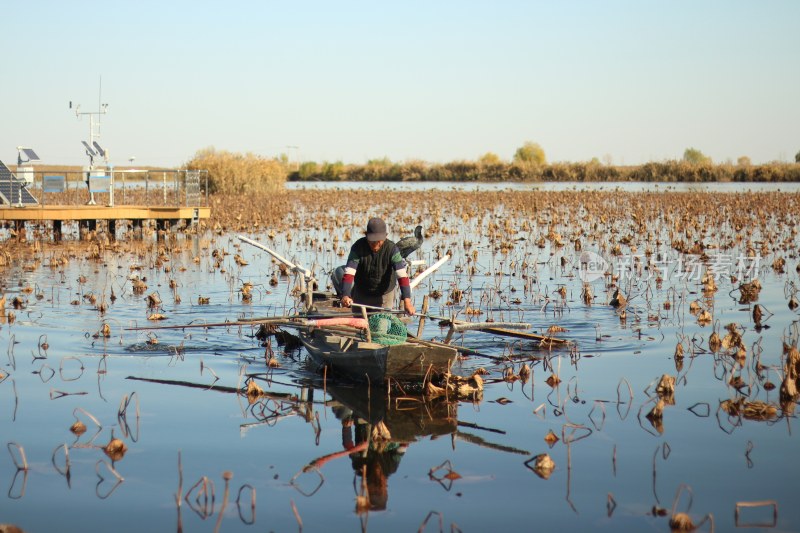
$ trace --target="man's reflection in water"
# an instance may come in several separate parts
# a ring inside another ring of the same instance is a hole
[[[407,448],[407,444],[388,441],[370,441],[370,432],[373,426],[361,419],[354,417],[353,413],[349,408],[342,406],[333,407],[334,414],[342,421],[342,445],[347,450],[355,450],[350,456],[353,468],[359,476],[366,471],[366,482],[370,506],[370,510],[386,510],[388,498],[388,477],[396,471]],[[365,443],[369,443],[364,450]]]

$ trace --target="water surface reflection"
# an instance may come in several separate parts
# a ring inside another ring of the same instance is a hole
[[[8,259],[0,272],[6,303],[0,326],[0,418],[6,450],[0,464],[0,482],[4,483],[0,520],[31,531],[252,530],[341,530],[418,530],[422,524],[478,531],[521,528],[619,531],[666,530],[680,511],[698,525],[705,517],[723,531],[748,523],[796,531],[800,512],[794,504],[797,397],[789,388],[800,368],[798,314],[789,303],[798,293],[797,196],[640,195],[595,193],[584,195],[464,194],[415,200],[429,237],[416,256],[430,264],[449,251],[453,259],[416,291],[431,298],[430,314],[468,319],[526,321],[535,333],[555,331],[575,344],[562,350],[541,349],[531,342],[474,331],[453,338],[479,353],[460,358],[452,369],[460,376],[482,375],[482,394],[457,398],[345,386],[310,371],[304,353],[248,325],[138,330],[134,326],[215,323],[296,312],[295,280],[256,250],[243,247],[223,228],[168,239],[117,243],[2,243]],[[343,261],[339,251],[356,222],[303,202],[312,193],[296,193],[298,205],[278,231],[250,225],[248,234],[315,270],[320,280]],[[732,271],[715,279],[716,291],[703,278],[710,270],[759,253],[762,263],[743,277]],[[387,192],[386,216],[408,231],[416,226],[404,204]],[[598,279],[582,280],[581,253],[596,252],[609,265]],[[423,327],[423,338],[442,340],[448,331],[430,318]],[[627,306],[611,305],[618,288],[627,295]],[[249,300],[242,297],[247,283],[253,284]]]

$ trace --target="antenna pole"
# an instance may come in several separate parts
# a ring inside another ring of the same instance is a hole
[[[89,115],[89,146],[94,147],[95,138],[100,138],[100,128],[101,124],[100,120],[100,116],[106,114],[108,105],[102,103],[102,77],[101,75],[99,84],[98,107],[98,111],[80,111],[80,104],[76,105],[75,113],[77,118],[79,118],[83,115]],[[90,159],[90,168],[93,168],[93,158],[91,154],[87,153]],[[103,157],[106,164],[108,163],[108,151]],[[97,116],[96,123],[94,117]]]
[[[78,119],[83,115],[89,115],[89,139],[86,154],[89,158],[89,163],[86,181],[90,196],[89,205],[95,205],[93,193],[90,185],[90,181],[94,167],[94,159],[93,150],[100,148],[95,145],[95,137],[100,138],[100,116],[107,113],[107,104],[102,104],[102,76],[100,76],[98,99],[98,111],[87,111],[81,112],[79,103],[76,107],[75,112]],[[98,150],[106,165],[108,165],[108,150]],[[97,117],[97,133],[95,133],[95,114]],[[112,188],[111,201],[113,204],[113,179],[111,186]],[[70,102],[70,107],[72,106],[72,102]]]

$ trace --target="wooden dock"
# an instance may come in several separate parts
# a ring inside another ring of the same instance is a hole
[[[103,222],[110,238],[114,240],[118,221],[131,221],[134,230],[141,229],[148,220],[155,221],[157,230],[169,230],[183,221],[187,227],[211,216],[208,201],[208,172],[203,170],[174,169],[114,170],[104,165],[89,172],[59,169],[57,176],[47,170],[35,170],[29,165],[17,165],[17,171],[23,178],[19,177],[0,161],[0,220],[6,227],[10,225],[16,228],[18,238],[23,238],[26,232],[26,224],[52,223],[53,237],[57,242],[61,239],[63,221],[77,222],[80,230],[97,231],[98,221]],[[158,231],[159,239],[164,231]]]
[[[30,205],[18,207],[0,204],[0,220],[14,224],[17,229],[22,229],[26,223],[39,223],[52,222],[55,241],[61,239],[62,221],[77,221],[81,227],[95,231],[98,221],[107,221],[109,233],[113,236],[116,229],[116,221],[128,220],[133,222],[134,227],[141,227],[144,220],[154,220],[158,230],[168,229],[183,220],[187,225],[210,217],[210,207],[139,206],[133,205],[121,205],[113,206],[91,205],[70,206],[60,205]]]

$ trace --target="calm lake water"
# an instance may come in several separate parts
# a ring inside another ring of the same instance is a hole
[[[643,192],[793,192],[800,192],[800,183],[796,182],[775,183],[767,182],[709,182],[705,183],[661,182],[545,182],[533,183],[511,182],[502,183],[492,182],[345,182],[287,182],[286,187],[291,190],[314,189],[368,190],[427,191],[431,190],[450,191],[608,191]]]
[[[669,513],[686,512],[696,525],[709,516],[718,532],[746,524],[777,531],[800,531],[800,508],[795,504],[799,467],[795,402],[778,403],[782,372],[782,342],[798,344],[798,314],[786,305],[798,282],[794,220],[775,220],[775,233],[791,241],[783,273],[771,268],[776,252],[761,257],[742,246],[709,252],[705,259],[677,252],[668,245],[671,228],[664,225],[650,260],[626,246],[616,255],[585,241],[583,252],[547,241],[541,247],[522,233],[508,238],[515,246],[504,252],[489,243],[486,225],[504,209],[463,221],[456,233],[431,235],[413,258],[436,262],[438,249],[452,251],[453,258],[414,292],[418,310],[424,294],[440,291],[429,312],[444,317],[471,307],[482,311],[476,319],[528,321],[539,334],[556,324],[575,347],[549,352],[526,342],[470,331],[455,341],[492,356],[514,355],[507,363],[473,356],[455,364],[454,372],[468,376],[480,367],[488,370],[482,396],[453,402],[425,401],[396,392],[388,399],[378,391],[328,382],[306,369],[305,352],[270,343],[280,367],[268,369],[263,346],[250,327],[136,331],[154,311],[167,317],[157,325],[219,322],[295,312],[294,279],[279,276],[276,286],[267,282],[277,269],[265,252],[240,244],[232,233],[179,236],[163,249],[135,243],[99,252],[90,245],[70,242],[38,252],[9,243],[4,247],[16,260],[1,269],[7,308],[16,318],[0,326],[0,418],[6,450],[0,462],[0,523],[13,523],[27,531],[296,531],[349,531],[417,531],[427,518],[426,530],[669,531]],[[315,271],[319,280],[342,261],[309,214],[297,213],[300,230],[268,237],[267,232],[247,234]],[[742,367],[732,355],[711,352],[707,340],[715,329],[725,338],[727,323],[739,324],[747,355]],[[762,283],[757,302],[771,313],[757,330],[752,319],[753,303],[742,303],[739,282],[754,279]],[[677,378],[674,395],[664,396],[662,419],[647,416],[659,401],[655,386],[664,374]],[[253,404],[233,392],[249,374],[270,395]],[[613,272],[629,299],[625,321],[611,304],[610,276]],[[769,416],[746,417],[726,409],[726,400],[773,408]],[[387,442],[362,444],[371,425],[383,420],[393,437]],[[550,476],[534,472],[535,457],[547,453],[556,465]],[[523,361],[533,366],[530,380],[502,381],[506,369],[518,373]],[[128,451],[114,462],[102,449],[114,439],[123,440]],[[718,291],[704,294],[701,279],[711,266],[717,274]],[[371,511],[356,512],[364,471]],[[713,312],[713,322],[703,324],[692,311],[693,301]],[[423,337],[442,339],[446,332],[429,319]],[[255,284],[253,302],[242,302],[239,291],[246,280]],[[589,306],[581,299],[585,279],[596,297]],[[453,288],[464,290],[462,302],[447,306]],[[162,304],[148,310],[147,296],[156,292]],[[77,419],[88,427],[80,436],[69,430]],[[148,286],[142,293],[132,289],[137,276]],[[712,228],[711,235],[737,233],[733,228]],[[674,357],[678,342],[686,352],[681,362]],[[555,387],[546,382],[555,372],[562,381]],[[110,336],[98,335],[107,324]]]

